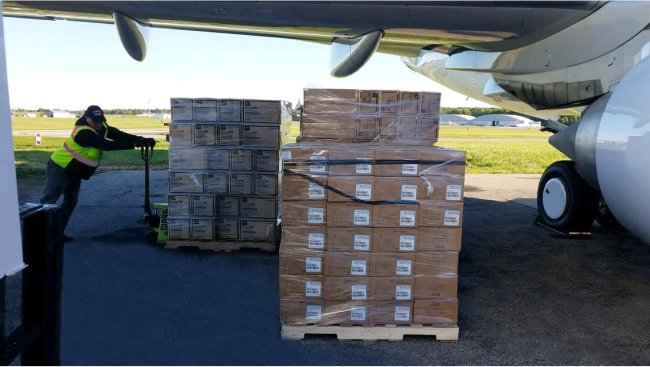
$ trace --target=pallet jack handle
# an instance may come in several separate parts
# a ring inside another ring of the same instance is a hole
[[[144,219],[146,223],[148,221],[152,214],[150,201],[149,196],[149,162],[153,155],[154,147],[144,146],[141,149],[141,156],[144,161],[145,165],[145,193],[144,210],[145,212]]]

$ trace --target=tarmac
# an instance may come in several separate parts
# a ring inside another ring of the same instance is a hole
[[[467,175],[463,239],[459,270],[459,341],[442,343],[430,337],[408,337],[402,342],[337,341],[335,337],[310,337],[302,341],[282,341],[280,334],[277,255],[252,251],[221,253],[192,250],[170,250],[144,243],[147,229],[139,223],[142,213],[144,173],[140,172],[118,171],[103,173],[82,184],[80,201],[70,223],[68,234],[77,239],[66,245],[62,313],[62,363],[68,365],[533,365],[623,365],[650,364],[650,247],[625,233],[615,233],[594,225],[592,238],[579,240],[559,236],[533,223],[536,213],[534,206],[538,175]],[[152,201],[166,201],[166,172],[152,172]],[[14,279],[8,295],[17,290]]]

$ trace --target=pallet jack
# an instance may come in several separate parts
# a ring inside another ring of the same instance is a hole
[[[152,205],[149,198],[149,164],[154,152],[154,147],[145,146],[141,148],[141,156],[145,164],[145,194],[143,223],[149,227],[149,231],[146,236],[146,242],[152,244],[159,244],[167,242],[167,227],[168,205],[167,203],[156,203]]]

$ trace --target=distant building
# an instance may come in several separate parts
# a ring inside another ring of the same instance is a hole
[[[58,118],[73,118],[76,116],[75,115],[67,111],[61,110],[47,110],[43,112],[43,117]]]
[[[23,117],[34,118],[36,117],[36,113],[30,112],[28,113],[26,113],[22,115]]]
[[[475,117],[469,115],[455,114],[440,114],[440,125],[466,125],[470,123]]]
[[[475,118],[472,122],[473,125],[478,126],[491,126],[514,127],[541,127],[541,122],[532,120],[528,118],[516,115],[498,114],[489,114],[487,115],[479,116]]]
[[[159,120],[163,120],[167,119],[167,120],[171,119],[171,114],[169,113],[155,113],[154,116],[154,118]]]
[[[154,117],[154,114],[148,113],[142,113],[144,114],[139,114],[135,116],[137,117]]]

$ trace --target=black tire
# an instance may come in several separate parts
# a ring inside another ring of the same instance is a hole
[[[158,238],[158,233],[153,231],[150,232],[146,234],[146,242],[150,244],[157,244]]]
[[[574,162],[570,161],[559,161],[550,165],[545,171],[540,180],[537,195],[537,205],[540,218],[544,223],[553,228],[562,231],[583,231],[589,229],[594,221],[598,207],[598,193],[582,179],[574,169]],[[559,179],[564,186],[567,196],[567,201],[565,210],[558,218],[554,219],[549,216],[544,209],[543,200],[544,189],[547,182],[554,178]]]
[[[615,217],[611,211],[608,207],[604,199],[601,194],[598,208],[596,212],[596,221],[604,228],[617,231],[627,231],[620,223]]]

